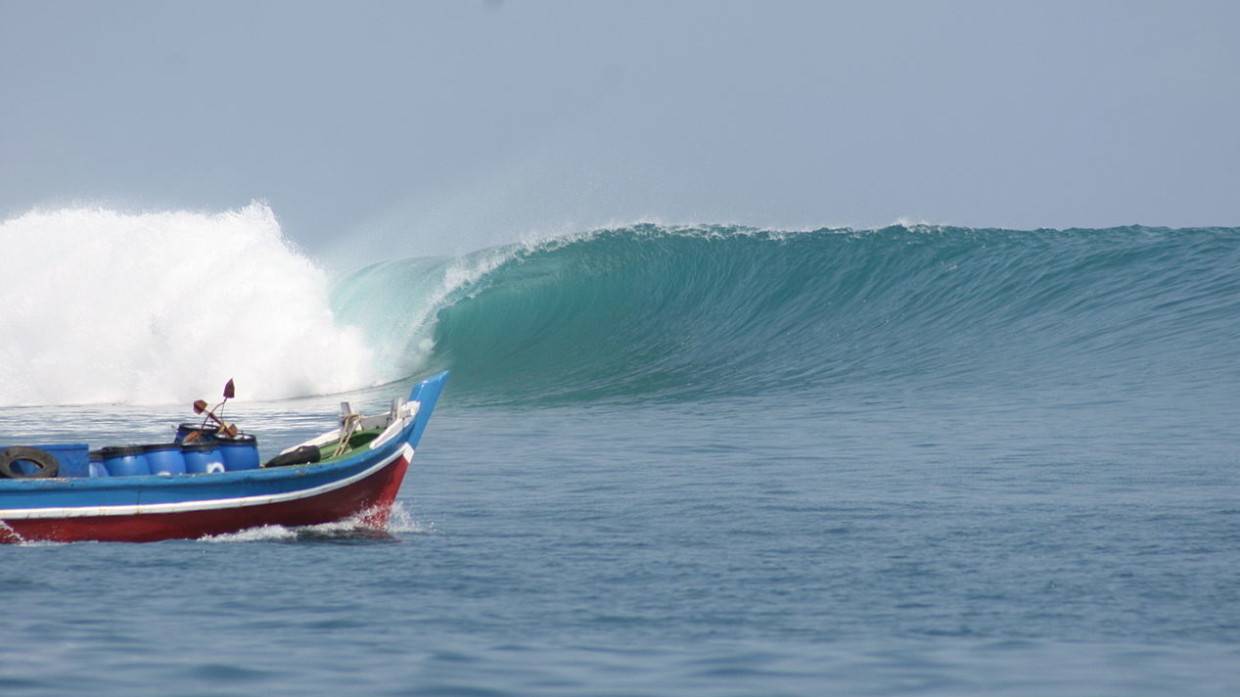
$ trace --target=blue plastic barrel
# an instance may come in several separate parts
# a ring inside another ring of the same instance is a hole
[[[174,443],[154,444],[142,446],[142,450],[152,474],[161,475],[171,475],[184,474],[186,470],[186,464],[182,454],[181,445]]]
[[[103,461],[102,451],[99,450],[89,451],[88,470],[88,477],[93,478],[110,476],[106,468]]]
[[[197,441],[202,442],[211,441],[215,439],[218,432],[218,427],[211,424],[204,425],[200,423],[182,423],[178,426],[174,440],[175,444],[182,444],[190,433],[198,433]]]
[[[258,469],[260,465],[256,439],[253,435],[242,434],[232,438],[219,437],[217,444],[224,460],[226,471]]]
[[[101,449],[103,464],[110,476],[124,476],[149,475],[151,471],[141,446],[120,446],[118,447],[106,447]]]
[[[211,441],[180,445],[185,464],[185,471],[193,474],[225,472],[225,466],[223,455],[219,452],[218,443]]]

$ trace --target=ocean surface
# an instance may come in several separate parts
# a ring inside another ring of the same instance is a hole
[[[259,438],[265,456],[329,428],[341,399],[376,411],[431,370],[453,371],[385,531],[350,522],[305,529],[263,528],[217,538],[144,544],[30,544],[0,547],[0,695],[189,695],[1215,695],[1240,695],[1240,228],[1017,231],[926,226],[798,231],[640,225],[523,242],[449,258],[393,259],[335,274],[285,242],[271,213],[260,205],[227,214],[129,214],[87,209],[33,213],[0,224],[0,242],[29,262],[59,257],[55,273],[16,270],[0,293],[0,443],[89,440],[93,447],[168,435],[192,402],[236,376],[239,398],[227,413]],[[204,230],[232,236],[231,253],[204,260],[183,253]],[[97,232],[84,253],[69,248],[83,225]]]

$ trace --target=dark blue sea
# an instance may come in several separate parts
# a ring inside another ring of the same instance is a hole
[[[801,231],[642,225],[489,249],[457,258],[389,259],[331,280],[324,311],[376,348],[369,360],[398,369],[341,393],[273,366],[241,380],[229,414],[258,437],[265,456],[332,427],[339,400],[374,412],[431,370],[453,371],[385,531],[346,522],[306,529],[264,528],[216,538],[143,544],[24,544],[0,548],[0,695],[557,695],[879,695],[1091,696],[1240,695],[1240,229],[991,230],[937,227]],[[172,373],[144,372],[142,361],[176,346],[184,313],[150,311],[142,347],[97,346],[117,368],[96,367],[88,390],[72,355],[38,337],[5,337],[0,442],[88,441],[94,446],[156,437],[188,414],[184,404],[161,398]],[[271,342],[252,332],[228,358],[242,372]],[[246,400],[265,375],[288,386],[283,395]],[[0,325],[19,326],[25,310],[13,303],[0,308]],[[77,361],[95,360],[84,336]]]

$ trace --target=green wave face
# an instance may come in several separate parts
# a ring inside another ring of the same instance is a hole
[[[487,250],[459,259],[413,259],[375,265],[345,280],[335,289],[337,315],[363,327],[398,372],[451,368],[456,398],[475,403],[557,403],[587,400],[689,400],[777,392],[811,398],[827,393],[871,397],[999,390],[1033,399],[1081,399],[1137,393],[1182,398],[1222,398],[1220,385],[1236,385],[1240,364],[1240,230],[1119,228],[1106,230],[1020,231],[896,227],[872,231],[826,230],[786,233],[724,227],[666,228],[648,225],[602,231],[540,244]]]

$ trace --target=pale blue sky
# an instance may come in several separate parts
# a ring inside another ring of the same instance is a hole
[[[527,234],[565,231],[636,219],[794,227],[882,225],[900,219],[979,226],[1238,225],[1240,214],[1240,4],[1229,2],[496,2],[305,3],[0,2],[0,216],[78,201],[132,208],[222,209],[266,199],[292,238],[311,250],[335,249],[344,238],[367,254],[461,251]]]

